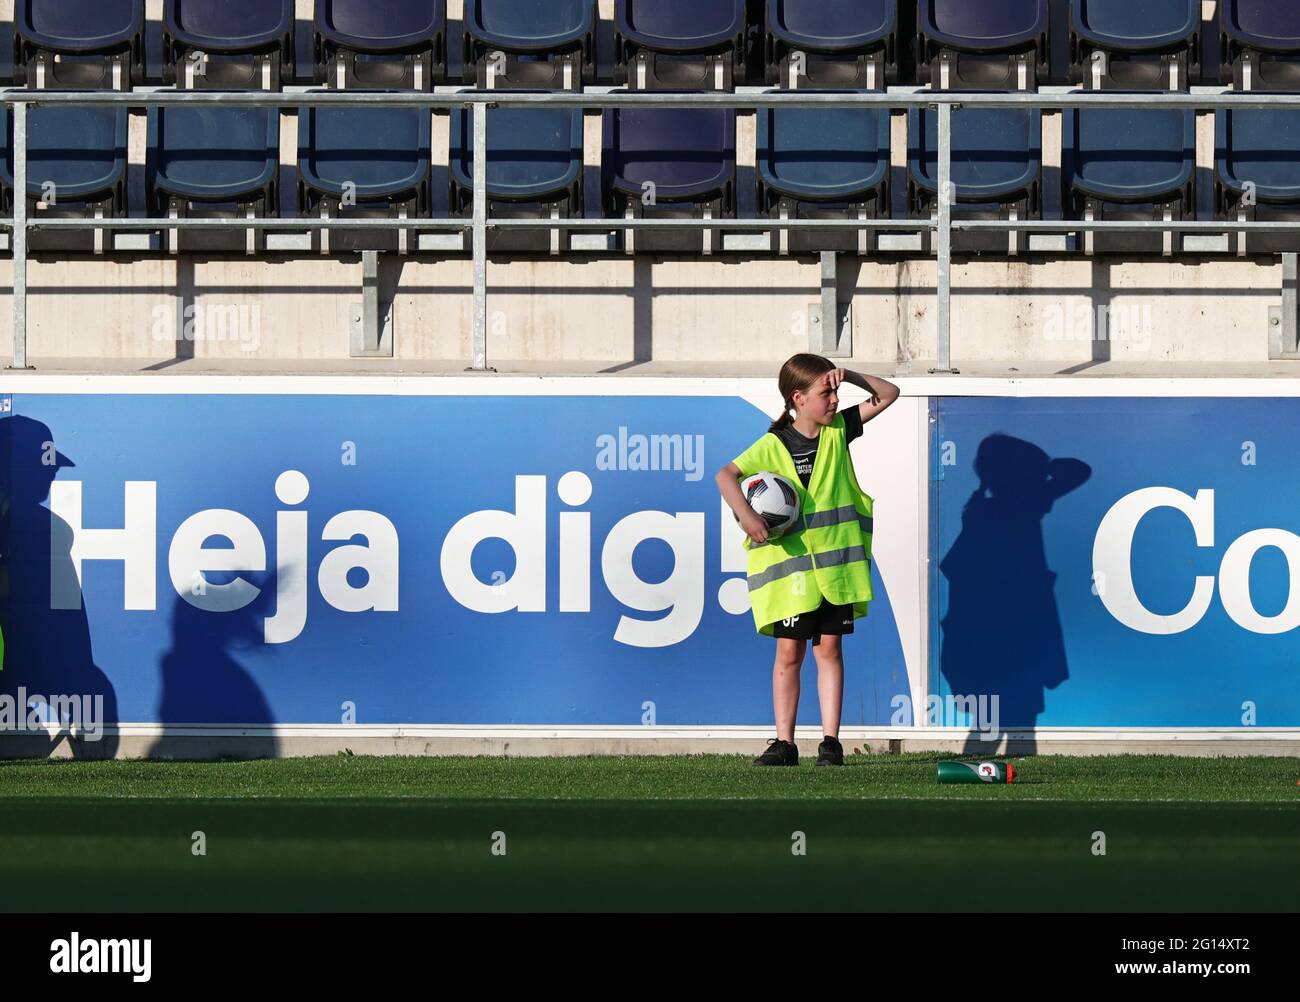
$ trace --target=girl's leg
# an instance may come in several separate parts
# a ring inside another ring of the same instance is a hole
[[[807,641],[782,637],[777,639],[777,648],[773,671],[773,698],[777,737],[783,741],[793,742],[800,690],[800,669],[806,653]]]
[[[814,656],[818,667],[818,689],[823,730],[824,735],[837,738],[842,710],[843,680],[842,636],[823,634],[819,644],[813,647]]]

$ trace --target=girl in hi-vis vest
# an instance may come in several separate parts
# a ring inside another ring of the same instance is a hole
[[[720,491],[741,522],[748,554],[748,587],[756,628],[777,641],[772,681],[776,734],[755,765],[798,765],[794,734],[800,691],[800,670],[811,639],[817,666],[823,739],[818,748],[817,765],[843,765],[843,749],[838,739],[843,693],[842,636],[852,632],[854,620],[865,615],[871,598],[870,565],[873,500],[859,488],[847,445],[862,434],[863,425],[888,408],[899,396],[899,388],[886,380],[839,368],[822,356],[800,353],[784,362],[777,381],[786,409],[763,436],[716,475]],[[765,470],[781,475],[797,487],[802,515],[795,527],[777,539],[769,540],[766,524],[747,503],[738,480]],[[845,381],[869,393],[865,402],[838,410],[838,388]]]

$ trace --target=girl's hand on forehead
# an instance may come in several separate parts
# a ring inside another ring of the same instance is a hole
[[[836,368],[826,373],[822,378],[823,383],[831,390],[836,390],[843,381],[845,377],[845,370],[842,368]]]

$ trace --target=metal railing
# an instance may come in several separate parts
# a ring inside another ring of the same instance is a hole
[[[937,110],[937,186],[940,193],[951,191],[951,111],[964,106],[1043,109],[1095,108],[1230,109],[1300,109],[1300,95],[1197,87],[1192,93],[1131,93],[1046,89],[1038,92],[986,93],[897,88],[887,92],[819,93],[740,88],[734,93],[642,93],[599,87],[580,92],[506,92],[439,87],[433,92],[355,92],[291,86],[279,92],[229,92],[144,87],[130,92],[44,91],[14,88],[0,90],[0,101],[13,109],[15,216],[0,223],[12,229],[14,368],[27,368],[27,297],[28,233],[35,229],[96,229],[130,231],[197,230],[469,230],[472,234],[473,294],[472,371],[491,371],[487,363],[487,231],[524,229],[618,231],[654,230],[807,231],[933,231],[937,273],[937,363],[934,372],[951,373],[952,231],[1074,232],[1300,233],[1300,222],[1225,220],[956,220],[949,197],[937,197],[937,217],[930,219],[596,219],[588,218],[488,219],[486,189],[486,127],[490,108],[538,105],[592,110],[631,107],[658,107],[734,109],[845,107],[891,109],[929,108]],[[32,218],[27,211],[27,109],[33,106],[61,104],[141,108],[212,104],[283,109],[373,106],[450,110],[471,107],[474,158],[472,218],[402,218],[350,219],[307,217],[238,219],[142,218],[58,219]],[[1296,310],[1283,310],[1283,344],[1298,352]],[[1295,254],[1283,254],[1285,275],[1296,274]]]

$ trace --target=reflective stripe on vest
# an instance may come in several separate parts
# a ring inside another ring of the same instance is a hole
[[[849,505],[826,511],[814,512],[804,517],[804,529],[823,528],[857,520],[863,531],[869,534],[873,533],[873,518],[859,513],[853,505]],[[752,548],[769,545],[769,541],[761,544],[752,544]]]
[[[855,546],[816,554],[815,558],[809,555],[790,558],[770,567],[748,579],[748,591],[754,591],[771,583],[799,572],[815,570],[815,567],[830,567],[844,564],[859,560],[865,561],[869,559],[869,554],[865,546]]]
[[[857,520],[864,531],[868,533],[872,532],[872,517],[860,514],[854,505],[847,505],[833,510],[814,512],[806,516],[805,523],[806,529],[821,528]]]
[[[814,570],[813,557],[807,555],[790,558],[774,565],[759,573],[748,577],[748,590],[752,592],[773,582],[800,572]]]

